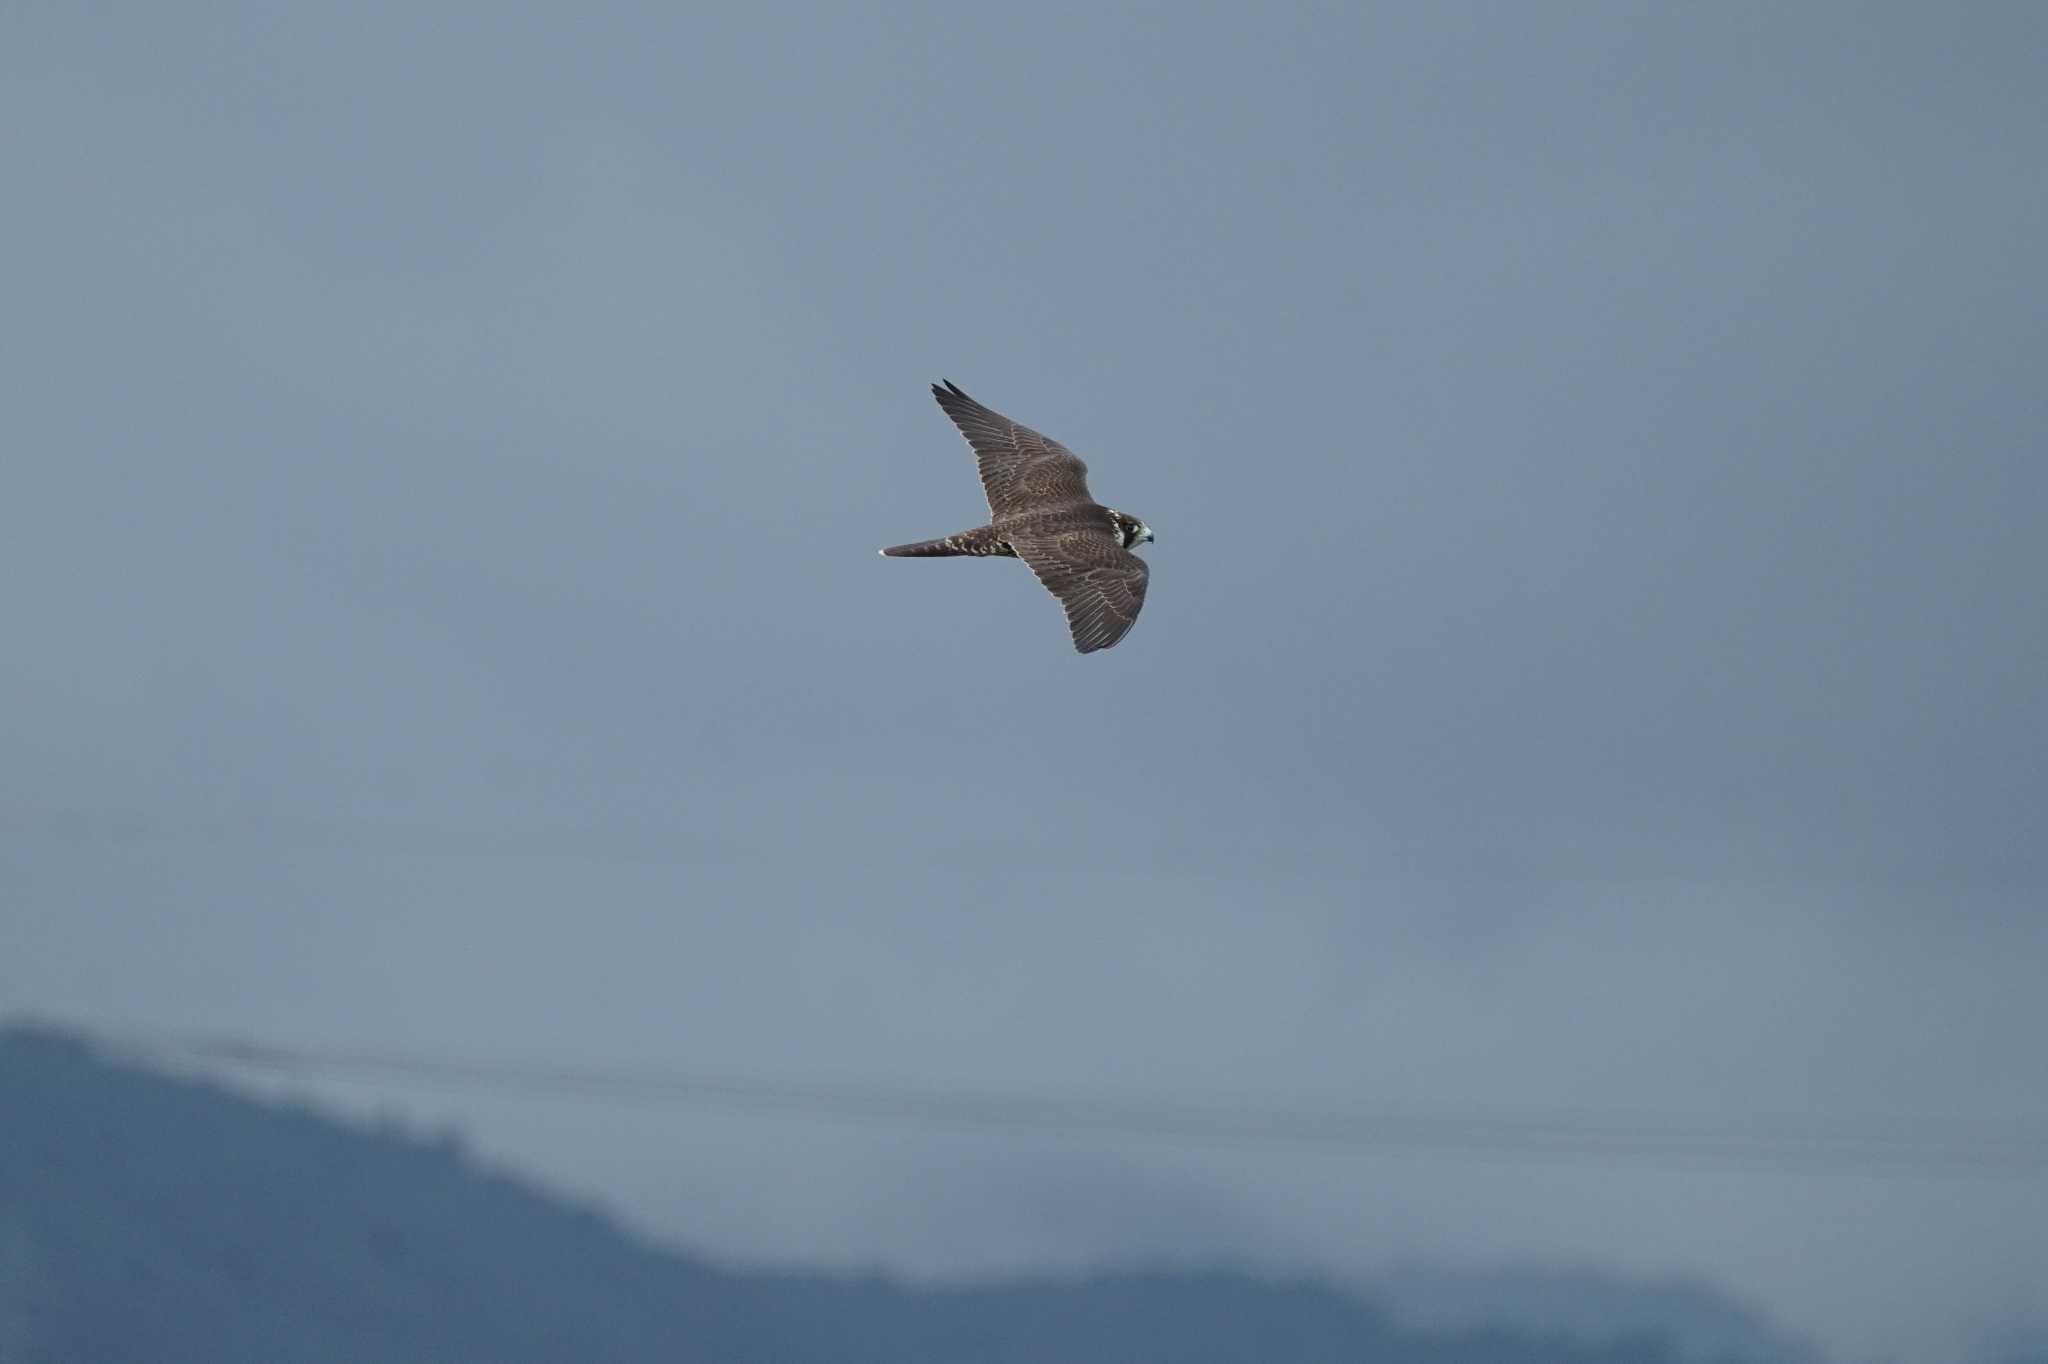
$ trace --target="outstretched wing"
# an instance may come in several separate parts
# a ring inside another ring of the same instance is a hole
[[[1146,562],[1123,547],[1107,527],[1074,529],[1034,539],[1011,538],[1012,548],[1064,607],[1076,649],[1083,654],[1115,645],[1131,629],[1142,606],[1150,576]]]
[[[994,519],[1090,502],[1084,463],[1062,444],[1014,422],[978,402],[950,382],[932,387],[933,395],[976,452],[981,480]]]

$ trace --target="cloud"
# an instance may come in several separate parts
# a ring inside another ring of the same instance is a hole
[[[1815,16],[1756,31],[1739,15],[1488,17],[1080,13],[808,20],[450,10],[266,16],[224,5],[205,18],[22,16],[5,87],[17,315],[34,339],[4,376],[15,454],[0,460],[0,563],[17,587],[0,736],[0,991],[88,1023],[814,1079],[1302,1104],[1552,1107],[1737,1124],[1771,1114],[2037,1123],[2041,858],[2041,430],[2040,96],[2023,76],[2026,18],[1960,26],[1880,12],[1861,46]],[[478,1141],[714,1252],[920,1268],[1210,1253],[1360,1271],[1395,1255],[1628,1263],[1719,1277],[1862,1354],[2025,1315],[2008,1266],[2038,1261],[2039,1200],[2015,1185],[1268,1155],[906,1132],[449,1095],[407,1100],[471,1126]],[[943,376],[1078,448],[1101,495],[1161,529],[1146,620],[1116,652],[1075,660],[1053,607],[1013,564],[882,564],[872,549],[974,519],[972,465],[921,389]]]

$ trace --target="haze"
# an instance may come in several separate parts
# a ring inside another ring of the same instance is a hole
[[[0,595],[0,1006],[84,1027],[849,1085],[1299,1108],[1631,1115],[1702,1129],[1812,1119],[1879,1133],[1945,1123],[2039,1138],[2047,1112],[2046,472],[2048,23],[2038,5],[1034,6],[27,5],[0,19],[5,336]],[[971,1132],[304,1078],[326,1101],[462,1127],[482,1150],[714,1256],[943,1275],[1156,1261],[1304,1266],[1354,1281],[1392,1263],[1591,1265],[1721,1282],[1849,1359],[1976,1349],[2043,1321],[2048,1204],[2041,1175],[1718,1167],[1194,1145],[1090,1134]],[[1099,496],[1158,529],[1146,615],[1117,650],[1077,658],[1055,607],[1016,563],[882,561],[874,549],[980,520],[972,458],[925,392],[940,377],[1076,448]]]

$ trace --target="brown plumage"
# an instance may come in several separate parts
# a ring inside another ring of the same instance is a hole
[[[958,534],[882,549],[881,554],[892,557],[1019,556],[1065,608],[1075,648],[1082,654],[1113,646],[1130,630],[1144,602],[1149,568],[1130,548],[1155,538],[1143,521],[1094,502],[1086,486],[1086,465],[1064,446],[991,410],[949,382],[931,391],[975,451],[992,521]]]

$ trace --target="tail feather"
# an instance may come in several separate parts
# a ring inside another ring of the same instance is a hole
[[[1007,555],[1013,553],[995,534],[992,526],[986,525],[948,536],[884,548],[879,553],[889,557],[933,557]]]
[[[955,546],[952,536],[887,547],[879,551],[882,555],[890,557],[937,557],[959,555],[969,552]]]

